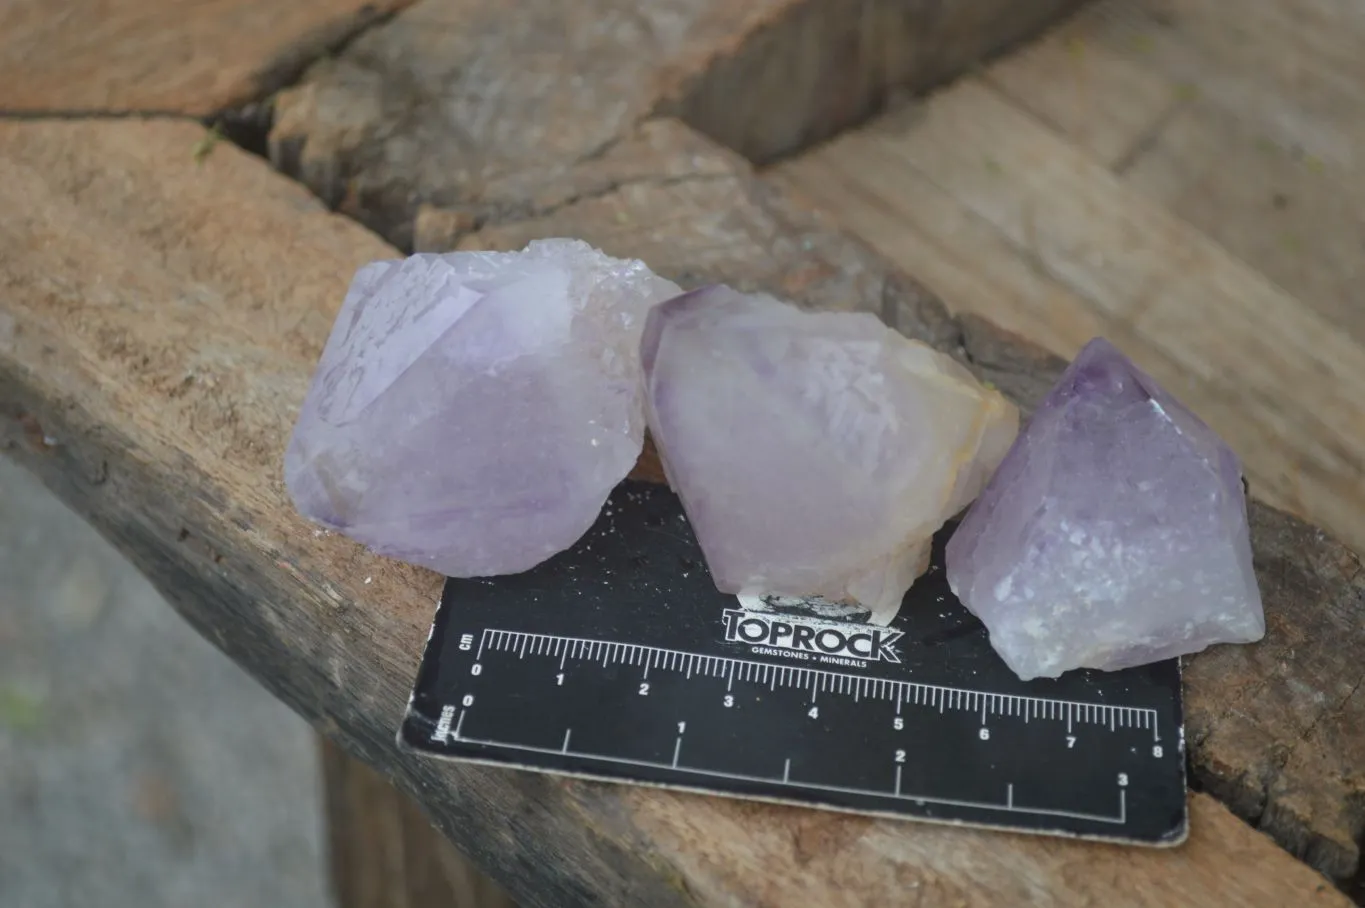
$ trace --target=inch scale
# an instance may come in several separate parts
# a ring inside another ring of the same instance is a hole
[[[1074,672],[1055,680],[1019,681],[991,650],[984,629],[947,591],[938,544],[930,572],[911,590],[901,614],[888,629],[777,609],[751,610],[715,590],[674,495],[660,485],[626,483],[614,493],[597,525],[575,548],[524,574],[487,580],[449,580],[399,737],[404,747],[443,757],[608,780],[658,785],[870,814],[1161,845],[1183,842],[1187,827],[1179,669],[1176,660],[1116,673]]]

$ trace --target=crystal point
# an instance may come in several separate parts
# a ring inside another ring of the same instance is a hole
[[[523,571],[573,544],[591,526],[610,491],[632,468],[641,450],[644,423],[637,347],[649,307],[680,292],[637,261],[613,259],[578,240],[541,240],[516,253],[461,252],[370,263],[357,271],[318,366],[285,456],[285,482],[300,512],[385,554],[457,576],[485,576]]]
[[[1022,678],[1053,677],[1077,667],[1113,670],[1198,651],[1217,642],[1254,642],[1265,633],[1262,605],[1253,569],[1241,466],[1235,454],[1203,423],[1107,341],[1097,338],[1084,348],[1045,399],[947,545],[946,572],[954,593],[987,625],[994,648]]]
[[[882,325],[871,313],[806,312],[765,295],[745,295],[717,285],[667,301],[649,314],[642,346],[648,420],[671,484],[680,496],[719,589],[739,595],[823,596],[838,602],[859,602],[877,623],[891,620],[911,583],[927,566],[932,533],[975,496],[1013,439],[1018,424],[1015,408],[951,359]]]

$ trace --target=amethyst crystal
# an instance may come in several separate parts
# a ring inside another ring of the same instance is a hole
[[[743,295],[725,287],[710,287],[673,299],[650,312],[642,345],[649,424],[671,484],[680,496],[719,590],[746,596],[814,596],[861,605],[872,621],[890,621],[913,580],[926,569],[932,533],[976,495],[1018,430],[1016,409],[951,359],[892,331],[869,313],[804,312],[766,295]]]
[[[320,360],[285,457],[285,482],[300,512],[381,552],[455,576],[485,576],[523,571],[571,545],[592,525],[611,489],[625,477],[641,451],[644,427],[638,345],[648,307],[679,292],[678,287],[652,274],[641,262],[613,259],[577,240],[535,241],[521,253],[460,252],[370,263],[357,272]]]
[[[1113,670],[1194,652],[1219,642],[1254,642],[1265,633],[1262,606],[1253,567],[1240,462],[1215,433],[1108,342],[1097,338],[1086,346],[1050,392],[948,544],[947,575],[955,594],[987,625],[994,648],[1021,678],[1053,677],[1077,667]]]

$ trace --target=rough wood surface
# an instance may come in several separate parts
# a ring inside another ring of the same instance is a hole
[[[199,132],[186,124],[126,122],[0,124],[0,209],[14,213],[0,222],[0,439],[14,455],[126,552],[196,627],[339,743],[414,795],[451,838],[526,905],[747,905],[824,904],[1093,905],[1345,905],[1342,894],[1206,795],[1194,795],[1192,840],[1179,850],[1155,851],[848,817],[416,759],[397,752],[392,740],[440,588],[437,576],[370,555],[342,538],[318,533],[292,511],[282,486],[278,464],[289,427],[352,268],[394,251],[246,154],[224,145],[197,166],[188,152]],[[810,304],[869,308],[962,357],[1018,400],[1036,399],[1060,364],[989,326],[953,320],[932,297],[849,239],[829,233],[727,154],[667,122],[642,128],[640,141],[680,145],[707,159],[705,180],[640,179],[528,223],[465,240],[503,246],[545,231],[580,234],[616,254],[648,254],[662,271],[687,283],[723,279],[788,295]],[[1272,639],[1249,654],[1283,652],[1285,638],[1334,614],[1346,625],[1359,609],[1348,555],[1330,540],[1280,514],[1260,509],[1255,540],[1259,564],[1293,582],[1266,581]],[[1190,697],[1236,703],[1237,681],[1193,670],[1221,654],[1192,659]],[[1359,649],[1345,629],[1297,644],[1313,665]],[[1309,684],[1293,661],[1280,670],[1285,687]],[[1264,692],[1239,708],[1255,715]],[[1342,725],[1340,738],[1350,741],[1360,728]],[[1314,740],[1329,753],[1337,740]]]
[[[772,176],[813,198],[835,218],[924,281],[955,311],[980,313],[1068,357],[1096,333],[1112,337],[1206,418],[1244,456],[1254,494],[1315,521],[1360,550],[1365,540],[1365,353],[1359,297],[1361,180],[1347,178],[1365,163],[1328,152],[1365,127],[1365,106],[1347,103],[1365,82],[1333,76],[1323,59],[1359,72],[1365,14],[1315,0],[1249,3],[1247,16],[1283,27],[1249,34],[1201,0],[1108,0],[1088,8],[1046,37],[918,105],[911,105],[777,169]],[[1314,611],[1270,616],[1277,629],[1260,648],[1220,650],[1192,662],[1187,673],[1195,777],[1239,813],[1338,880],[1359,873],[1365,824],[1364,609],[1360,561],[1342,551],[1304,572],[1267,553],[1258,556],[1262,586],[1281,598],[1331,575],[1342,585]],[[1311,535],[1308,526],[1271,528],[1255,515],[1257,534]],[[1319,645],[1325,634],[1355,641],[1334,652]],[[1289,230],[1301,231],[1296,254],[1280,244]],[[1293,135],[1323,158],[1287,147]],[[1266,99],[1264,110],[1247,101],[1253,89]]]
[[[405,249],[413,245],[413,221],[424,204],[463,229],[514,218],[599,190],[591,163],[653,112],[675,109],[699,128],[753,156],[769,158],[830,134],[868,114],[895,85],[921,89],[960,71],[983,55],[1031,34],[1078,0],[963,0],[949,4],[887,0],[754,0],[738,3],[727,0],[522,0],[513,13],[504,0],[423,0],[392,22],[361,37],[339,57],[318,63],[301,85],[280,94],[270,144],[272,161],[327,200]]]
[[[516,908],[514,902],[436,829],[410,797],[394,787],[381,774],[323,739],[320,750],[325,790],[330,863],[337,908]]]
[[[1358,304],[1365,233],[1365,27],[1365,7],[1326,0],[1262,0],[1246,3],[1238,22],[1228,22],[1207,0],[1105,0],[1086,9],[1038,42],[983,74],[995,88],[1122,176],[1125,182],[1219,242],[1239,259],[1283,287],[1305,308],[1365,345],[1365,312]]]
[[[1028,336],[1034,314],[1043,319],[1059,353],[1070,356],[1082,335],[1099,330],[1127,343],[1133,354],[1207,419],[1243,455],[1257,490],[1277,504],[1331,527],[1359,549],[1365,545],[1365,348],[1281,288],[1016,107],[984,81],[970,77],[919,106],[909,107],[790,166],[804,188],[842,216],[900,219],[906,227],[865,233],[889,254],[919,245],[918,261],[937,255],[936,273],[958,267],[973,286],[946,283],[935,288],[956,308],[973,309],[979,293],[987,312]],[[924,199],[954,214],[933,216]]]
[[[259,98],[293,80],[311,60],[413,0],[311,0],[281,3],[264,0],[109,0],[8,0],[0,5],[0,113],[153,112],[205,115]]]

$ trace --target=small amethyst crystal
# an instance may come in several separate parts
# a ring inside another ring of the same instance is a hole
[[[327,342],[285,456],[286,485],[301,513],[384,554],[456,576],[484,576],[520,572],[573,545],[593,524],[607,496],[635,464],[642,447],[644,424],[638,345],[648,308],[680,291],[637,261],[612,259],[579,240],[543,240],[518,253],[461,252],[370,263],[358,270]]]
[[[744,596],[820,596],[836,604],[855,604],[876,623],[895,617],[907,588],[927,567],[933,533],[976,495],[1013,440],[1017,427],[1017,410],[950,358],[893,331],[869,313],[805,312],[766,295],[745,295],[721,286],[701,289],[658,306],[649,315],[642,346],[649,424],[671,485],[678,492],[719,590]]]
[[[1107,341],[1097,338],[1085,347],[1045,399],[947,545],[946,572],[953,591],[987,626],[993,647],[1021,678],[1053,677],[1077,667],[1114,670],[1195,652],[1215,643],[1256,641],[1265,633],[1262,605],[1253,567],[1240,462],[1214,432]]]

